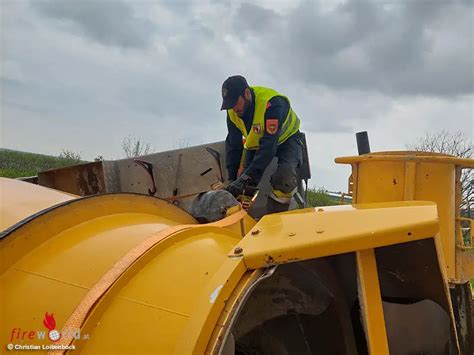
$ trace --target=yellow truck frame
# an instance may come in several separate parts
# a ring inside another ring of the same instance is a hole
[[[154,197],[128,193],[100,195],[82,198],[15,180],[0,179],[1,206],[0,265],[0,351],[36,349],[58,354],[75,350],[82,353],[231,354],[269,353],[360,354],[399,354],[412,353],[471,354],[472,348],[471,295],[465,292],[468,280],[473,277],[472,244],[466,243],[461,236],[459,204],[460,187],[458,182],[461,168],[474,168],[474,161],[429,153],[385,152],[335,159],[339,163],[351,164],[353,205],[311,208],[264,216],[257,224],[240,209],[229,210],[226,219],[208,224],[198,224],[190,215],[173,205]]]

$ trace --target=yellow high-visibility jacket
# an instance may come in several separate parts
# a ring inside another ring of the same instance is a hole
[[[253,89],[255,98],[255,108],[253,120],[251,128],[248,133],[244,121],[231,109],[227,110],[230,119],[241,132],[245,138],[245,143],[244,148],[250,150],[256,150],[259,146],[259,139],[263,136],[265,129],[268,131],[272,129],[272,127],[265,127],[265,112],[267,108],[267,104],[269,100],[276,96],[280,96],[284,98],[288,101],[289,107],[288,113],[282,125],[278,140],[278,145],[280,145],[299,130],[300,126],[300,121],[296,114],[292,110],[289,100],[286,96],[280,94],[276,91],[272,89],[263,87],[256,86],[251,88]]]

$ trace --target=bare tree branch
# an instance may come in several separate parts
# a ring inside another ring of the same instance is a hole
[[[142,141],[140,137],[137,138],[130,135],[122,139],[122,148],[125,156],[129,158],[142,156],[147,154],[154,153],[150,143]]]
[[[77,164],[81,162],[81,157],[80,153],[77,153],[73,151],[65,149],[62,149],[60,153],[59,158],[64,160],[68,162],[68,164],[72,165]]]
[[[433,134],[427,134],[418,141],[417,143],[408,145],[407,148],[413,151],[419,151],[441,153],[447,154],[462,158],[472,158],[474,153],[474,146],[471,140],[461,131],[451,132],[446,129]],[[461,210],[467,217],[472,218],[474,206],[474,174],[473,169],[463,169],[461,176],[461,204],[460,206]]]

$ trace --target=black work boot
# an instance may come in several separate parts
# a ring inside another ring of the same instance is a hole
[[[282,203],[278,202],[269,196],[267,199],[267,206],[266,206],[268,214],[282,212],[288,211],[290,204],[288,203]]]

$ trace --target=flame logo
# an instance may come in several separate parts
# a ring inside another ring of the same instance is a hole
[[[46,311],[43,321],[44,326],[49,330],[54,330],[56,326],[56,322],[54,316],[54,314],[48,314]]]
[[[56,325],[56,320],[55,322],[54,314],[48,314],[46,311],[43,321],[44,326],[49,330],[48,334],[48,338],[52,341],[54,342],[58,341],[61,337],[61,333],[57,330],[55,329]]]

